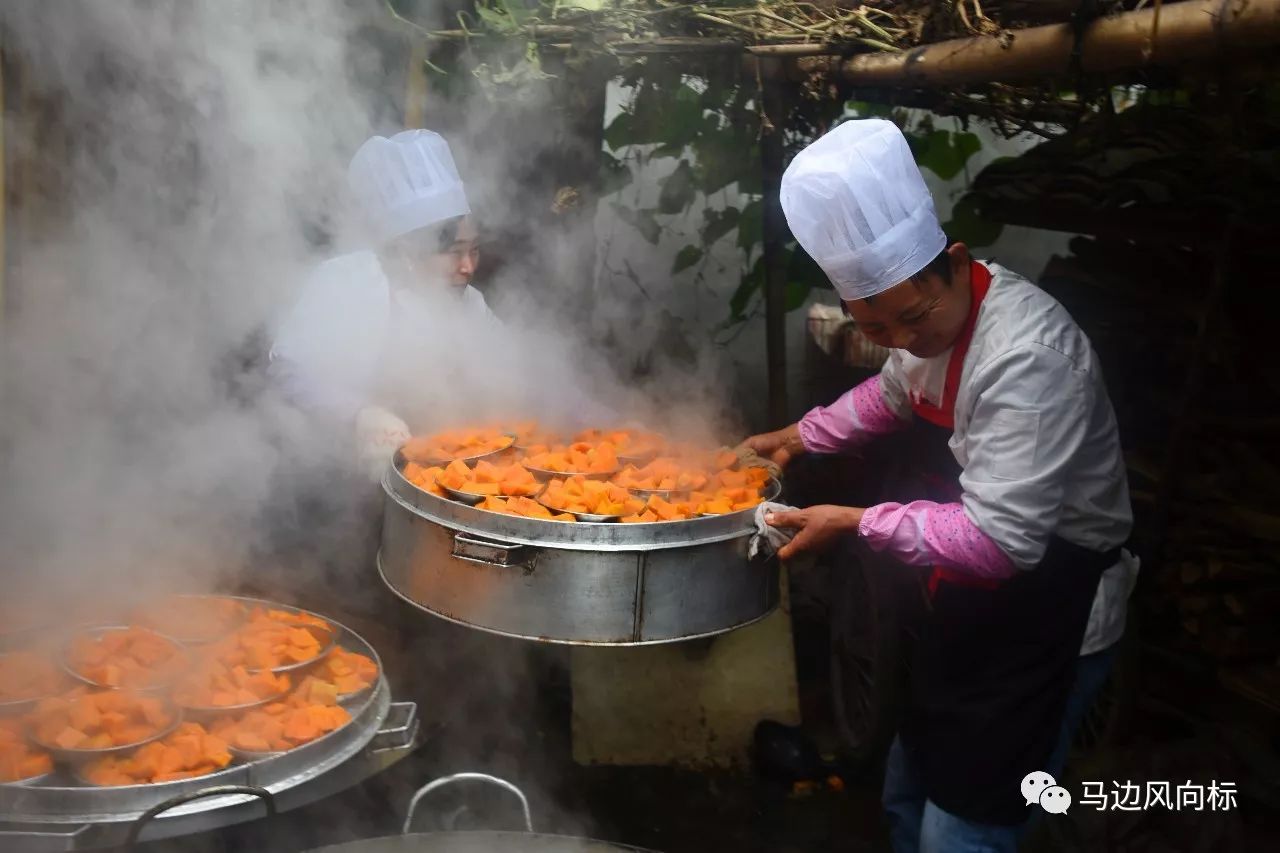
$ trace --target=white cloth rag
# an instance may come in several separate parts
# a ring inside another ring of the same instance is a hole
[[[798,508],[775,502],[763,502],[756,507],[754,517],[756,532],[752,535],[748,548],[748,559],[754,559],[759,553],[765,558],[773,556],[780,549],[794,538],[797,531],[793,529],[773,527],[764,520],[768,513],[794,511]]]

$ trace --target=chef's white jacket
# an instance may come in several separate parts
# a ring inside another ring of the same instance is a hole
[[[982,303],[960,376],[950,448],[961,469],[962,503],[970,520],[997,543],[1019,569],[1032,569],[1041,561],[1052,534],[1095,551],[1106,551],[1124,544],[1133,528],[1126,471],[1114,414],[1097,359],[1088,338],[1059,303],[1027,280],[995,264],[986,264],[993,276],[989,292]],[[950,351],[925,360],[895,348],[880,375],[883,398],[899,417],[909,421],[913,399],[941,405]],[[1120,562],[1104,573],[1091,613],[1082,655],[1108,647],[1123,634],[1127,599],[1136,578],[1138,561],[1125,551]]]

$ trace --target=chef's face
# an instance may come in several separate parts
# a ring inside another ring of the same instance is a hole
[[[868,299],[846,300],[843,304],[860,331],[872,342],[881,346],[905,350],[918,358],[930,358],[941,354],[950,348],[962,331],[968,315],[971,299],[968,251],[964,244],[955,243],[946,252],[950,283],[937,271],[927,269],[920,274]]]
[[[471,217],[461,217],[451,238],[443,238],[440,232],[433,229],[424,229],[401,237],[389,247],[392,265],[414,285],[443,286],[460,291],[470,283],[479,260],[478,231]]]

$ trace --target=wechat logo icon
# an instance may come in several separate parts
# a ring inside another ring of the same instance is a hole
[[[1066,789],[1058,785],[1052,775],[1042,771],[1036,771],[1026,775],[1021,784],[1021,792],[1026,805],[1038,804],[1047,812],[1054,814],[1065,814],[1072,803],[1071,795]]]

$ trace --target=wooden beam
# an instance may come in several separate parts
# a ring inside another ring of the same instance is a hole
[[[1086,28],[1080,42],[1079,72],[1094,73],[1179,64],[1218,57],[1235,60],[1241,54],[1280,44],[1280,0],[1187,0],[1165,5],[1155,26],[1156,9],[1128,12],[1095,21]],[[898,53],[866,53],[847,59],[800,59],[795,62],[802,72],[832,71],[845,81],[857,85],[960,86],[985,82],[1009,82],[1074,74],[1075,33],[1071,24],[1053,24],[987,36],[950,40]]]

